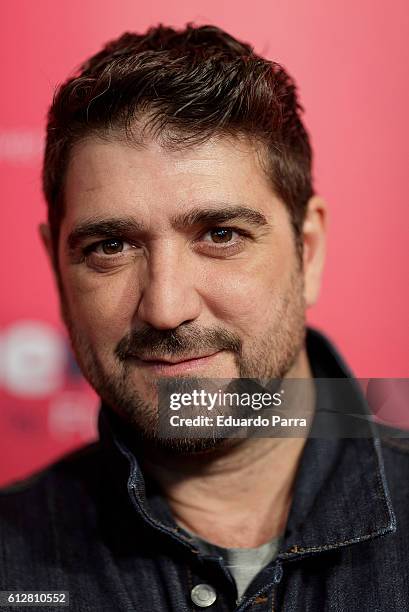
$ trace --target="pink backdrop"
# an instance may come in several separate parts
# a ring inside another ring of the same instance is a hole
[[[0,325],[1,366],[0,373],[0,484],[24,475],[94,436],[97,398],[82,380],[69,353],[60,322],[55,287],[35,228],[46,216],[40,188],[40,167],[45,113],[55,87],[84,58],[98,50],[101,44],[127,30],[141,31],[159,21],[179,27],[188,21],[216,24],[256,46],[256,50],[285,65],[297,79],[315,152],[316,187],[330,204],[329,252],[320,302],[308,315],[311,322],[330,334],[359,377],[409,377],[407,256],[409,209],[406,195],[409,146],[407,114],[409,106],[408,63],[409,9],[406,0],[345,0],[335,3],[322,0],[229,0],[136,2],[131,0],[107,3],[96,0],[36,0],[17,0],[3,5],[0,27],[0,52],[2,91],[0,102],[0,208],[2,235]]]

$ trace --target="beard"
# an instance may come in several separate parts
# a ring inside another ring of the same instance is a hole
[[[206,453],[231,447],[238,443],[237,438],[203,437],[163,437],[158,430],[158,387],[153,383],[151,391],[141,394],[131,379],[131,374],[135,367],[135,355],[142,354],[153,359],[165,354],[177,357],[202,351],[228,350],[233,354],[239,379],[250,379],[260,381],[284,378],[296,361],[304,345],[305,337],[305,307],[303,278],[299,265],[291,275],[288,285],[275,302],[272,321],[261,336],[245,348],[239,336],[223,328],[202,329],[195,323],[182,325],[175,329],[161,330],[151,327],[132,332],[120,340],[114,351],[117,367],[114,372],[108,371],[100,357],[75,324],[60,286],[62,314],[68,330],[72,348],[82,373],[107,407],[112,418],[132,447],[145,447],[178,454]],[[181,384],[182,391],[195,386],[195,377],[187,377]]]

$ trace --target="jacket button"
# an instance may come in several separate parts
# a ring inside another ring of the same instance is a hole
[[[203,608],[211,606],[215,602],[217,597],[216,592],[213,587],[207,584],[197,584],[191,591],[191,598],[194,604],[198,606]]]

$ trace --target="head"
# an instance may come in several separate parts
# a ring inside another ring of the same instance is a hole
[[[163,376],[222,378],[276,378],[291,374],[300,375],[305,333],[305,310],[318,296],[324,253],[325,205],[313,192],[311,173],[311,151],[293,81],[282,67],[255,54],[249,45],[243,44],[214,26],[188,27],[180,31],[159,26],[142,35],[125,34],[88,60],[57,92],[49,112],[43,178],[49,224],[41,226],[41,234],[56,275],[62,312],[79,365],[102,399],[136,431],[154,442],[156,417],[156,381]]]

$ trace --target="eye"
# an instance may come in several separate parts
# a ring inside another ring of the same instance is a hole
[[[131,262],[141,253],[141,249],[136,245],[120,238],[113,237],[97,241],[89,245],[82,249],[82,256],[81,263],[85,263],[88,267],[93,268],[99,271],[110,270]]]
[[[124,246],[124,242],[120,240],[116,239],[108,239],[99,243],[99,244],[95,250],[98,253],[98,249],[102,249],[104,254],[109,255],[115,254],[122,251]]]
[[[219,228],[214,228],[208,231],[204,236],[210,236],[210,241],[214,243],[223,243],[227,244],[233,240],[233,234],[237,233],[231,228],[217,227]]]
[[[111,238],[99,241],[90,245],[84,249],[84,255],[90,255],[93,253],[98,256],[111,255],[116,255],[132,248],[132,245],[123,240],[115,238]]]

